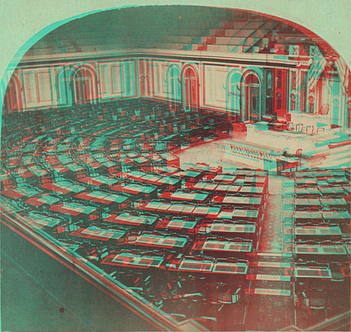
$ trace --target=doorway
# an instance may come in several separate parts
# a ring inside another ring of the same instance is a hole
[[[261,117],[261,88],[259,80],[256,74],[251,73],[244,78],[244,83],[241,90],[242,94],[242,99],[243,103],[242,108],[242,119],[245,121],[260,121]]]
[[[199,100],[199,80],[197,75],[194,69],[190,65],[183,70],[182,79],[182,91],[183,107],[185,112],[196,111],[198,110]]]

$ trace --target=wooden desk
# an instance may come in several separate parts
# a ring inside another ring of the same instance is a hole
[[[208,205],[201,205],[173,203],[162,202],[156,201],[151,202],[141,202],[136,204],[134,208],[138,210],[143,210],[161,213],[166,214],[171,213],[169,214],[174,214],[174,213],[186,215],[196,216],[200,216],[213,219],[217,217],[221,210],[221,208]]]
[[[83,238],[87,238],[93,240],[103,241],[104,242],[112,240],[117,240],[124,236],[125,232],[120,230],[104,229],[93,226],[89,226],[91,227],[84,228],[80,228],[70,233],[71,236],[75,236]]]
[[[324,187],[318,187],[320,191],[323,196],[336,196],[336,197],[341,195],[345,195],[345,191],[342,186],[328,186]]]
[[[324,219],[321,212],[319,211],[295,211],[295,212],[294,216],[296,221],[311,221],[315,220],[315,221]]]
[[[337,222],[344,221],[350,221],[350,215],[348,211],[322,211],[323,218],[326,220],[337,221]]]
[[[24,199],[32,197],[38,194],[40,192],[39,191],[33,188],[25,187],[23,188],[17,188],[7,189],[0,192],[1,196],[4,196],[16,201],[22,199]]]
[[[244,186],[240,188],[239,193],[240,194],[251,195],[249,196],[256,195],[262,195],[264,190],[264,188],[263,187],[251,186]]]
[[[227,236],[236,236],[245,238],[254,239],[256,231],[256,225],[250,224],[238,224],[218,222],[215,222],[207,224],[203,224],[199,227],[198,232],[200,234],[206,234]]]
[[[236,185],[231,185],[223,184],[208,182],[199,182],[193,186],[193,189],[205,191],[216,192],[231,193],[235,193],[239,191],[241,187]]]
[[[35,175],[26,168],[24,167],[20,167],[15,169],[14,168],[14,172],[18,174],[18,175],[24,179],[28,179],[33,180],[31,179],[35,178]]]
[[[45,215],[38,213],[33,212],[26,215],[22,214],[23,215],[19,215],[19,220],[23,222],[32,228],[36,229],[47,228],[52,228],[60,224],[63,220],[58,218]]]
[[[212,181],[219,182],[224,182],[231,183],[235,181],[236,176],[234,175],[219,174],[215,176],[212,180]]]
[[[149,233],[145,232],[140,234],[133,234],[127,237],[125,243],[127,245],[136,246],[155,247],[165,249],[176,250],[183,249],[187,245],[188,241],[188,237],[181,237],[171,236],[154,233]]]
[[[211,202],[215,204],[225,204],[243,207],[256,207],[260,206],[262,199],[263,198],[257,197],[250,197],[232,196],[230,195],[222,196],[217,195],[212,198]]]
[[[311,279],[309,278],[318,279],[330,279],[333,277],[332,276],[330,268],[325,267],[321,267],[295,266],[294,269],[294,277],[297,278],[306,278]]]
[[[295,179],[295,183],[298,187],[315,186],[317,185],[317,180],[313,178],[297,178]]]
[[[199,258],[193,259],[195,258],[185,257],[187,258],[173,259],[167,267],[168,271],[172,271],[190,273],[188,272],[199,273],[204,273],[230,275],[246,275],[248,268],[248,264],[243,262],[238,262],[222,261],[206,259]]]
[[[197,203],[199,203],[203,202],[207,199],[209,195],[208,193],[188,192],[187,192],[179,190],[178,191],[171,193],[166,192],[162,193],[159,197],[164,199],[168,199],[186,201]]]
[[[299,165],[299,161],[298,158],[293,158],[281,156],[278,158],[276,158],[277,168],[277,174],[280,174],[282,171],[290,169],[295,169],[296,171]]]
[[[337,261],[341,261],[349,259],[349,254],[346,249],[344,245],[313,245],[303,244],[299,245],[295,244],[293,251],[297,258],[304,258],[314,260],[329,260],[329,259]]]
[[[38,208],[44,207],[48,207],[55,203],[57,203],[60,199],[54,196],[53,196],[46,194],[40,194],[42,195],[34,196],[23,202],[26,204],[33,207]]]
[[[125,212],[124,212],[120,214],[113,214],[105,218],[104,221],[106,221],[116,223],[121,225],[138,227],[144,225],[151,225],[155,223],[158,219],[157,217],[151,216],[135,215]]]
[[[160,256],[149,254],[143,254],[135,252],[125,252],[123,251],[117,254],[111,254],[104,258],[102,264],[112,265],[119,266],[125,268],[140,268],[144,269],[155,268],[160,268],[165,258],[164,255]]]
[[[303,239],[310,238],[310,239],[317,238],[330,238],[330,237],[342,239],[342,233],[339,227],[335,226],[305,226],[303,227],[295,227],[293,230],[296,239],[300,239],[299,238]]]
[[[58,195],[66,196],[70,196],[81,192],[86,190],[86,187],[78,185],[76,185],[68,181],[62,181],[58,182],[46,183],[42,185],[41,186],[41,187]]]
[[[63,216],[67,217],[71,220],[77,220],[80,218],[88,218],[89,215],[94,213],[98,210],[94,207],[76,203],[70,203],[65,202],[58,204],[54,204],[50,207],[49,211],[50,211],[62,214]]]
[[[330,208],[344,208],[346,211],[347,206],[347,202],[346,202],[345,198],[323,198],[319,200],[321,201],[320,202],[323,207]]]
[[[117,185],[111,188],[110,189],[110,190],[133,196],[137,198],[156,197],[157,191],[158,190],[154,187],[131,183],[132,184],[121,185]]]
[[[129,202],[129,198],[123,195],[111,194],[107,192],[99,191],[95,191],[87,193],[84,192],[74,196],[75,199],[79,199],[81,200],[94,202],[103,207],[108,207],[112,209],[121,209],[126,208],[130,205]]]
[[[87,177],[79,179],[79,181],[93,187],[98,188],[106,188],[110,187],[114,185],[118,182],[118,180],[114,178],[100,175],[101,176]]]
[[[224,253],[228,254],[237,253],[250,253],[252,249],[252,242],[244,242],[246,241],[241,242],[229,240],[227,240],[205,239],[207,240],[196,240],[192,248],[193,251],[202,251],[215,254],[219,254]]]
[[[86,168],[76,163],[68,163],[64,165],[66,166],[64,167],[66,167],[72,172],[76,174],[77,173],[81,172],[86,171]]]
[[[299,197],[300,196],[309,196],[310,194],[308,190],[306,189],[308,188],[302,187],[295,187],[294,192],[295,196]]]
[[[257,210],[251,210],[239,209],[235,209],[232,214],[234,220],[235,219],[240,219],[256,221],[259,215],[259,211]]]
[[[297,210],[304,210],[321,209],[322,207],[322,205],[319,198],[295,198],[294,201],[294,205]]]
[[[197,222],[195,221],[184,220],[179,218],[173,218],[170,220],[162,220],[156,225],[156,229],[159,230],[165,230],[169,231],[182,233],[187,234],[194,234]]]
[[[203,173],[202,172],[187,170],[180,170],[178,171],[173,173],[172,176],[188,179],[193,181],[195,180],[199,180],[202,176]]]

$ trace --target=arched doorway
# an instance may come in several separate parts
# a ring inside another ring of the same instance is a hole
[[[199,104],[199,79],[197,74],[195,70],[191,66],[187,66],[183,69],[182,76],[182,93],[183,107],[185,112],[193,111],[197,111]]]
[[[330,106],[331,102],[330,101],[330,87],[326,76],[323,72],[319,77],[316,83],[316,112],[317,114],[325,116],[329,114]]]
[[[76,67],[66,67],[60,71],[57,75],[56,83],[57,103],[59,105],[80,105],[88,103],[93,103],[97,102],[97,87],[95,74],[92,70],[84,68],[77,69]]]
[[[242,121],[259,121],[261,118],[261,87],[259,79],[256,73],[251,72],[243,77],[243,83],[241,87],[242,113]]]
[[[177,107],[177,106],[181,100],[181,89],[180,74],[180,70],[177,66],[173,66],[169,69],[168,74],[168,81],[167,79],[168,88],[169,106],[171,111],[175,111]]]
[[[73,94],[74,91],[74,95],[72,99],[75,105],[80,105],[88,103],[92,103],[96,100],[95,93],[94,84],[95,80],[92,72],[84,68],[80,68],[75,74],[73,78],[70,82],[70,89]]]
[[[7,109],[9,113],[10,111],[11,110],[18,111],[22,110],[23,106],[22,99],[22,95],[20,82],[18,77],[14,75],[11,79],[8,86],[6,95],[7,97],[6,101],[7,103]]]

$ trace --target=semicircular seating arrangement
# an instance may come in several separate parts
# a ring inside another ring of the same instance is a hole
[[[92,263],[102,276],[106,273],[157,307],[176,317],[189,317],[189,306],[198,312],[194,317],[208,316],[207,320],[215,319],[224,304],[234,304],[244,297],[245,281],[249,259],[258,246],[266,203],[268,180],[266,172],[239,169],[229,174],[221,173],[221,168],[213,169],[206,165],[191,165],[186,169],[179,168],[179,159],[174,152],[183,147],[216,137],[220,131],[215,129],[221,124],[221,116],[211,113],[170,113],[159,103],[128,103],[124,102],[56,111],[52,116],[38,112],[31,122],[16,121],[9,117],[5,119],[1,179],[1,212],[24,229],[29,229],[70,255],[79,256]],[[220,289],[216,298],[209,294],[212,287]],[[190,286],[198,282],[199,290],[195,293]]]
[[[5,117],[1,159],[2,165],[0,206],[4,221],[15,225],[58,254],[112,289],[138,300],[135,305],[181,323],[190,318],[211,329],[244,328],[248,308],[255,311],[256,299],[262,296],[294,300],[295,307],[309,315],[332,312],[345,308],[345,303],[331,303],[319,281],[326,281],[345,286],[349,277],[349,210],[346,206],[350,196],[349,182],[350,176],[348,171],[293,171],[283,184],[283,246],[285,251],[272,263],[269,256],[262,256],[262,229],[269,227],[265,222],[269,203],[268,175],[265,171],[237,168],[227,173],[204,164],[188,164],[181,169],[177,151],[205,140],[211,140],[228,133],[220,114],[202,112],[196,113],[170,112],[159,102],[131,100],[56,111],[37,112],[31,121],[22,122],[21,115]],[[285,284],[281,289],[266,285],[273,282]],[[283,255],[288,261],[278,261]],[[224,316],[233,317],[229,323]]]

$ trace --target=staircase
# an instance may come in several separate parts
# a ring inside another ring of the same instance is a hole
[[[335,168],[350,167],[351,143],[350,134],[339,132],[332,132],[325,134],[322,136],[319,135],[314,143],[315,147],[315,152],[308,155],[309,159],[308,163],[305,164],[306,168],[321,168],[319,167],[328,168]]]

